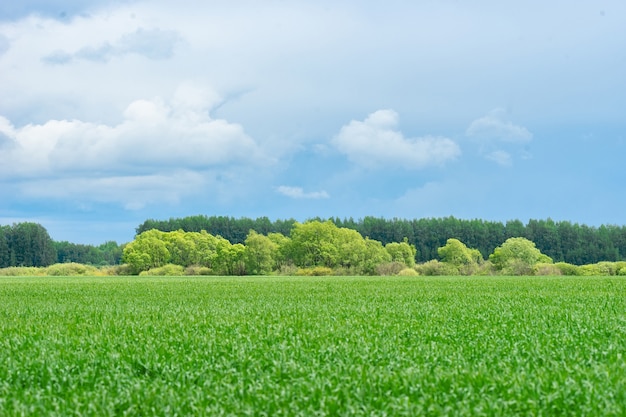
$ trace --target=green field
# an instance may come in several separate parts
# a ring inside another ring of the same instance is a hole
[[[219,277],[151,278],[147,277],[41,278],[0,278],[0,416],[84,415],[103,416],[136,415],[269,415],[626,415],[626,280],[622,278],[543,277],[329,278],[259,277],[251,278]]]

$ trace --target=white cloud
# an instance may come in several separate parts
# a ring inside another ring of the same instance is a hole
[[[5,118],[0,118],[0,132],[11,140],[14,146],[8,150],[0,170],[0,178],[7,177],[59,174],[66,172],[123,171],[142,169],[149,171],[164,167],[193,167],[200,168],[229,163],[267,161],[257,143],[246,134],[242,126],[222,119],[213,119],[208,115],[209,108],[203,108],[198,101],[191,105],[178,99],[175,106],[158,98],[150,100],[136,100],[125,109],[123,121],[115,126],[74,120],[51,120],[41,124],[30,124],[20,128],[13,127]]]
[[[461,152],[457,144],[448,138],[431,136],[416,138],[405,138],[402,132],[397,130],[398,116],[395,111],[387,109],[377,111],[371,114],[363,121],[353,121],[341,128],[340,132],[332,141],[338,150],[346,155],[352,162],[368,168],[399,167],[407,169],[418,169],[433,165],[440,165],[459,156]]]
[[[485,116],[475,120],[469,126],[466,131],[467,136],[480,141],[494,141],[516,143],[525,143],[532,140],[533,134],[524,127],[514,124],[508,120],[506,110],[498,108],[491,111]]]
[[[128,209],[136,209],[157,201],[175,203],[181,197],[210,183],[206,172],[217,173],[227,182],[235,182],[247,170],[261,167],[274,162],[244,130],[242,126],[209,116],[210,107],[220,100],[210,89],[199,87],[195,91],[191,84],[184,84],[170,102],[157,98],[149,100],[136,100],[126,107],[123,120],[119,124],[111,125],[74,120],[50,120],[44,123],[16,127],[7,119],[0,116],[0,181],[7,180],[19,185],[20,194],[28,197],[51,198],[77,198],[83,200],[120,203]]]
[[[511,156],[508,152],[501,150],[497,150],[492,152],[491,152],[485,156],[485,158],[492,161],[497,163],[498,165],[505,166],[512,166],[512,160]]]
[[[303,188],[299,187],[287,186],[280,186],[275,190],[281,194],[294,199],[326,199],[330,197],[328,193],[325,191],[304,192]]]

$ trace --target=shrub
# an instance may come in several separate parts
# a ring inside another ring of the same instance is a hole
[[[415,269],[411,268],[405,268],[397,273],[398,276],[406,276],[404,277],[413,276],[419,276],[419,274]]]
[[[604,275],[602,271],[602,270],[598,264],[587,264],[589,265],[585,265],[579,266],[579,270],[582,276],[597,276]]]
[[[96,268],[92,266],[76,263],[70,262],[72,263],[57,263],[45,268],[46,275],[53,276],[70,276],[101,275],[101,272]]]
[[[297,274],[298,270],[298,269],[295,265],[291,264],[283,264],[278,271],[279,276],[280,275],[289,276],[293,276]]]
[[[133,275],[133,272],[130,266],[126,264],[119,265],[115,265],[107,267],[100,268],[100,274],[108,276],[124,276]]]
[[[376,275],[385,276],[389,276],[396,275],[402,270],[407,268],[406,264],[402,262],[393,261],[395,262],[387,262],[380,264],[375,267],[375,271]]]
[[[616,275],[618,275],[622,276],[626,275],[626,262],[622,261],[620,261],[615,263],[616,269]]]
[[[415,268],[418,274],[428,276],[440,276],[455,275],[459,275],[459,269],[450,264],[436,260],[432,260],[425,263],[416,266]]]
[[[138,275],[145,276],[180,276],[184,275],[184,269],[182,266],[173,264],[168,264],[157,268],[153,268],[147,271],[143,271]]]
[[[186,268],[185,267],[184,273],[185,275],[198,276],[202,275],[203,276],[209,275],[213,275],[213,273],[212,269],[205,266],[193,265]]]
[[[581,272],[578,266],[564,262],[559,262],[553,265],[558,268],[560,270],[561,274],[561,275],[570,276],[576,276],[581,275]]]
[[[534,275],[541,276],[558,276],[562,275],[561,269],[555,265],[550,263],[539,263],[534,266],[533,271]]]
[[[297,270],[296,275],[303,276],[329,276],[333,275],[333,271],[331,268],[327,267],[317,266],[318,267],[306,268],[301,268]]]
[[[33,267],[9,267],[5,268],[0,268],[0,275],[5,276],[37,276],[44,275],[45,268]]]

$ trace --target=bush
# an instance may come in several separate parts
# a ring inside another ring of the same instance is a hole
[[[402,262],[393,261],[395,262],[387,262],[380,264],[375,267],[375,271],[376,275],[385,276],[390,276],[397,275],[401,271],[407,268],[406,264]]]
[[[533,274],[539,276],[561,276],[562,273],[560,268],[554,264],[548,263],[539,263],[534,266]]]
[[[182,266],[173,264],[168,264],[157,268],[153,268],[147,271],[144,271],[139,274],[141,276],[180,276],[184,275],[184,269]]]
[[[212,269],[205,266],[193,265],[186,268],[185,267],[184,273],[185,275],[196,276],[200,276],[213,275],[213,273]]]
[[[0,268],[0,276],[39,276],[44,275],[45,268],[33,267],[8,267],[6,268]]]
[[[53,276],[69,276],[102,275],[101,271],[94,267],[78,263],[57,263],[45,268],[46,275]]]
[[[419,276],[419,274],[415,269],[411,268],[405,268],[397,273],[398,276],[410,277],[411,276]]]
[[[561,275],[570,276],[576,276],[581,275],[581,271],[580,271],[578,266],[564,262],[559,262],[553,265],[558,268],[560,270],[561,274]]]
[[[333,275],[333,271],[332,269],[327,267],[317,266],[318,267],[308,268],[301,268],[297,270],[296,275],[303,276],[329,276]]]
[[[616,274],[617,275],[623,276],[626,275],[626,262],[622,261],[618,261],[620,262],[615,262]]]
[[[106,267],[100,268],[100,274],[108,276],[124,276],[133,275],[132,269],[129,265],[125,264],[117,265]]]
[[[279,276],[280,275],[289,276],[293,276],[297,274],[298,270],[298,269],[295,265],[291,264],[283,264],[278,271]]]
[[[436,260],[432,260],[425,263],[416,266],[415,268],[419,275],[432,276],[442,276],[459,275],[459,269],[447,263]]]
[[[579,270],[582,276],[598,276],[605,275],[607,274],[603,273],[602,268],[597,264],[587,264],[589,265],[585,265],[579,266]]]

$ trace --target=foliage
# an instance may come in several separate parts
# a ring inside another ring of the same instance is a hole
[[[90,265],[86,265],[78,263],[58,263],[47,267],[45,270],[45,275],[52,276],[87,276],[100,275],[100,271],[96,268]]]
[[[180,276],[184,275],[184,270],[183,266],[179,265],[171,264],[166,264],[166,265],[148,270],[149,271],[143,271],[138,275],[143,276],[147,275],[150,276]]]
[[[357,416],[484,415],[625,415],[626,411],[623,351],[626,281],[619,278],[564,277],[473,279],[448,277],[340,278],[266,277],[244,278],[205,277],[61,278],[4,278],[0,290],[3,318],[0,322],[0,416],[39,415],[107,416],[120,415],[353,415]]]
[[[396,262],[387,262],[381,263],[376,266],[376,275],[383,276],[391,276],[396,275],[402,270],[406,269],[406,265],[402,262]]]
[[[400,276],[406,276],[404,277],[413,276],[419,276],[418,272],[415,269],[411,268],[405,268],[400,271],[399,271],[397,275]]]
[[[372,217],[365,217],[359,220],[334,218],[326,219],[339,228],[346,228],[356,230],[364,237],[381,242],[383,246],[393,242],[402,242],[406,238],[408,243],[418,249],[415,258],[416,262],[425,262],[437,258],[439,248],[446,244],[447,239],[454,238],[479,251],[483,258],[487,258],[505,240],[512,237],[523,237],[534,242],[539,250],[556,261],[580,265],[608,261],[626,260],[626,226],[604,225],[595,228],[566,221],[556,222],[550,219],[544,220],[530,220],[525,224],[518,220],[511,220],[504,223],[476,219],[470,220],[457,219],[453,217],[413,219],[388,219]],[[137,234],[155,228],[166,232],[180,230],[187,232],[199,232],[203,230],[210,234],[222,236],[232,243],[244,243],[248,231],[252,229],[261,234],[279,233],[288,237],[295,223],[294,219],[271,221],[265,217],[254,220],[247,218],[192,216],[179,219],[171,219],[164,221],[148,220],[137,228]],[[323,224],[325,219],[313,219]]]
[[[451,238],[447,240],[446,245],[438,249],[438,254],[442,261],[454,267],[463,275],[471,275],[478,270],[479,265],[484,261],[481,254],[478,250],[469,248],[458,239]]]
[[[18,266],[31,267],[38,267],[51,265],[56,262],[57,256],[53,241],[44,227],[39,224],[28,222],[14,224],[10,227],[0,227],[0,267]]]
[[[395,242],[387,243],[385,246],[386,251],[388,252],[393,262],[401,262],[407,267],[412,268],[415,264],[416,248],[408,243],[408,240],[405,238],[403,242]]]
[[[157,230],[149,230],[137,236],[135,240],[129,243],[124,247],[122,260],[131,267],[133,273],[138,274],[144,271],[162,266],[170,261],[170,254],[165,241],[166,234]]]
[[[329,276],[334,275],[334,271],[330,268],[321,266],[315,266],[317,267],[305,268],[300,268],[296,271],[296,275],[301,276]]]
[[[579,266],[563,262],[559,262],[554,264],[554,266],[558,268],[560,270],[561,274],[561,275],[570,276],[574,276],[583,275],[581,274]]]
[[[278,244],[268,237],[251,230],[248,235],[245,241],[245,255],[244,255],[247,273],[254,275],[265,275],[270,273],[276,269],[279,250]]]
[[[71,243],[66,241],[53,242],[57,255],[57,263],[67,263],[72,262],[84,264],[105,266],[103,265],[115,265],[120,263],[122,255],[122,249],[115,241],[109,241],[97,246]]]
[[[460,273],[459,269],[453,265],[443,262],[436,260],[432,260],[415,266],[415,270],[421,275],[430,276],[450,276],[459,275]]]
[[[536,263],[533,268],[532,275],[541,276],[562,276],[561,268],[552,263]]]
[[[518,237],[508,239],[500,246],[496,248],[489,258],[495,268],[505,274],[512,275],[531,275],[534,267],[537,263],[552,263],[552,259],[540,252],[535,246],[535,243],[525,238]]]

